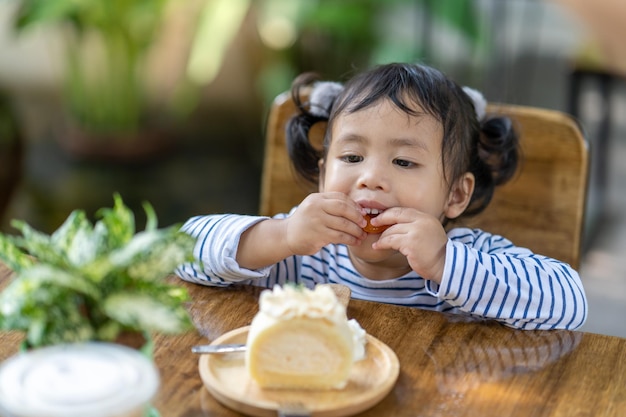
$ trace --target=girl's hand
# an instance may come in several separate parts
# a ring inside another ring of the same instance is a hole
[[[371,220],[373,226],[392,225],[384,231],[376,242],[372,244],[372,249],[390,249],[398,251],[406,257],[411,268],[417,273],[424,278],[440,283],[442,278],[445,262],[446,246],[448,239],[447,235],[440,220],[433,216],[410,208],[395,207],[387,210]]]
[[[352,200],[344,194],[339,192],[330,192],[326,193],[314,193],[307,196],[292,215],[286,219],[285,239],[291,253],[298,255],[310,255],[316,253],[324,246],[330,243],[337,243],[351,245],[356,245],[365,239],[367,235],[362,229],[366,223],[361,212],[361,208]]]

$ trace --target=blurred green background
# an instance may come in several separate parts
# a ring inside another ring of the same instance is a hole
[[[302,71],[316,71],[325,79],[341,80],[374,64],[395,61],[420,61],[439,68],[461,83],[482,90],[488,100],[568,111],[570,73],[588,34],[568,12],[552,2],[527,0],[190,0],[3,0],[0,4],[0,145],[2,182],[0,205],[1,229],[10,232],[9,219],[20,218],[47,232],[54,230],[73,209],[80,208],[92,214],[101,206],[111,206],[113,192],[119,192],[130,207],[140,214],[142,200],[152,203],[163,226],[180,222],[193,215],[216,212],[257,213],[265,121],[271,100],[279,93],[288,89],[293,78]],[[585,126],[591,130],[595,119],[591,117]]]

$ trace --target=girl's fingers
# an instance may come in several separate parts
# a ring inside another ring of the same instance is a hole
[[[335,192],[321,193],[313,195],[314,203],[308,209],[311,215],[316,217],[322,215],[345,220],[360,229],[365,226],[366,222],[362,215],[360,206],[343,193]],[[334,223],[333,227],[339,230],[346,230],[347,223],[340,222]]]
[[[326,194],[330,203],[327,208],[327,212],[332,215],[345,218],[356,224],[361,228],[366,226],[367,222],[363,216],[361,207],[355,202],[343,193],[335,192]]]
[[[353,239],[362,239],[364,236],[362,229],[366,222],[360,212],[360,207],[343,193],[320,193],[309,195],[300,206],[296,215],[303,220],[303,227],[306,223],[306,229],[311,232],[329,236],[333,241],[343,243],[348,235]]]
[[[371,218],[370,223],[374,226],[389,226],[394,224],[405,223],[409,223],[415,221],[419,217],[421,213],[415,209],[411,209],[403,207],[394,207],[384,211],[384,212],[375,217]]]

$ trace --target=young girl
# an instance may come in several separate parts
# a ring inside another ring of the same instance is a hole
[[[265,287],[292,282],[312,287],[320,283],[340,283],[349,286],[354,298],[470,315],[494,319],[512,327],[524,329],[576,329],[584,323],[587,312],[586,297],[577,272],[568,265],[513,245],[508,239],[479,230],[460,228],[445,231],[447,220],[480,212],[489,202],[495,186],[508,180],[516,170],[518,159],[518,139],[508,118],[485,116],[485,101],[476,91],[460,87],[437,70],[425,66],[409,64],[386,64],[356,76],[345,84],[318,82],[306,75],[296,79],[291,92],[301,112],[290,121],[287,131],[289,153],[297,173],[319,185],[319,192],[311,194],[288,214],[279,214],[272,218],[229,214],[192,217],[183,229],[198,239],[194,255],[202,262],[183,265],[176,271],[182,279],[208,285],[227,285],[240,281]],[[317,151],[308,141],[308,129],[318,121],[328,121],[322,152]],[[301,89],[313,85],[309,102],[302,102]]]

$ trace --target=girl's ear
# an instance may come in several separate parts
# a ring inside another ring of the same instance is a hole
[[[475,182],[475,178],[473,174],[467,171],[453,186],[450,192],[446,206],[444,208],[444,213],[446,218],[451,219],[457,218],[459,216],[463,213],[469,204],[474,190]]]
[[[324,164],[324,160],[322,157],[318,162],[318,168],[319,172],[318,181],[318,188],[319,192],[323,192],[324,190],[324,183],[325,173]]]

